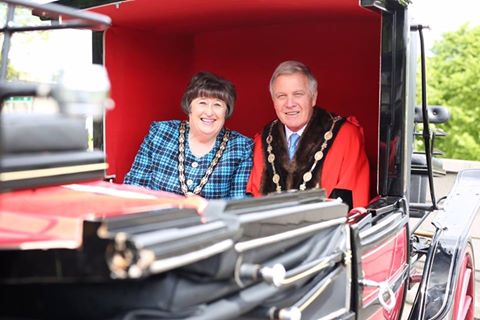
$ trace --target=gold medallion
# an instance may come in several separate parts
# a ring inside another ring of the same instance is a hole
[[[322,159],[323,157],[323,152],[321,151],[319,151],[315,153],[314,157],[316,161],[318,161]]]
[[[278,183],[280,180],[280,176],[278,174],[274,174],[272,178],[272,179],[274,183]]]
[[[270,134],[269,136],[267,136],[266,141],[268,144],[272,144],[271,143],[273,139],[273,138]]]
[[[326,140],[330,140],[333,136],[332,130],[329,130],[329,131],[325,133],[324,138]]]
[[[268,158],[268,162],[271,163],[273,163],[275,159],[275,155],[273,154],[269,154]]]
[[[312,178],[312,173],[310,171],[306,172],[303,176],[304,183],[305,182],[307,182],[311,180]]]

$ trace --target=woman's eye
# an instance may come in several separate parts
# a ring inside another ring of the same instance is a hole
[[[202,101],[197,102],[202,105],[206,105],[207,104],[206,101],[204,101],[200,100]]]

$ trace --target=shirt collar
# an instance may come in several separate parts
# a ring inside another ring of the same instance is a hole
[[[307,125],[306,123],[301,129],[295,132],[291,131],[287,126],[283,126],[285,127],[285,131],[286,139],[288,142],[290,137],[293,133],[297,133],[300,137],[302,135]]]

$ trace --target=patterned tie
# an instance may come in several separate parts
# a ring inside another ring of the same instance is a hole
[[[300,136],[296,133],[292,133],[289,138],[289,144],[288,148],[289,156],[290,160],[293,159],[298,143]]]

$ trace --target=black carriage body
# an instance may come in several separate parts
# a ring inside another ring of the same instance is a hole
[[[226,125],[250,136],[275,116],[268,95],[268,81],[273,68],[284,59],[300,60],[310,66],[319,79],[319,104],[341,115],[354,115],[364,127],[368,155],[371,165],[371,196],[376,199],[364,210],[349,211],[341,201],[328,199],[322,191],[300,192],[249,200],[210,202],[200,221],[193,210],[175,209],[130,213],[126,216],[92,219],[84,222],[80,247],[0,251],[4,265],[0,268],[2,287],[0,303],[3,315],[48,318],[108,318],[113,316],[194,319],[297,319],[301,313],[303,319],[401,319],[410,277],[412,258],[419,255],[414,236],[410,235],[408,202],[413,133],[416,56],[412,46],[407,1],[397,0],[374,1],[364,0],[276,2],[249,0],[243,2],[213,1],[198,4],[194,1],[81,1],[63,0],[56,3],[83,9],[87,8],[112,17],[112,26],[106,31],[93,33],[93,60],[106,66],[109,71],[116,108],[95,124],[94,144],[104,151],[110,165],[106,174],[121,183],[151,122],[185,117],[177,107],[183,88],[193,72],[207,69],[231,79],[239,91],[238,108]],[[468,242],[473,218],[478,210],[478,195],[462,192],[451,196],[440,224],[450,228],[433,236],[420,289],[408,319],[457,319],[456,293],[467,265],[472,269],[473,259]],[[468,185],[478,186],[478,172],[459,179],[457,191]],[[41,263],[43,268],[32,268],[26,261]],[[25,301],[36,301],[31,307],[25,309]]]

